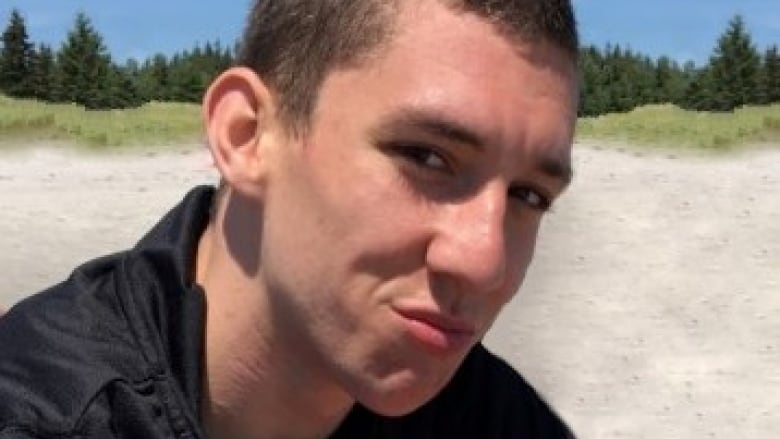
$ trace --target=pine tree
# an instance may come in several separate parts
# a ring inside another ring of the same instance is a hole
[[[716,86],[710,65],[705,67],[696,69],[688,72],[691,79],[688,84],[684,93],[682,107],[686,109],[698,111],[727,111],[718,106],[718,104],[715,100],[716,92]]]
[[[206,86],[204,72],[199,66],[198,58],[202,57],[202,51],[197,45],[193,52],[184,51],[183,53],[174,55],[171,60],[170,65],[169,77],[170,81],[170,91],[172,100],[179,102],[198,102],[201,98]]]
[[[654,66],[650,59],[629,49],[625,50],[618,46],[611,47],[607,46],[603,72],[604,78],[602,85],[606,91],[607,96],[605,109],[609,112],[624,112],[629,111],[638,106],[654,102],[657,94],[656,90]]]
[[[629,50],[624,50],[619,46],[607,45],[603,52],[594,46],[584,47],[581,52],[580,65],[581,77],[581,98],[579,114],[583,116],[594,116],[611,112],[621,112],[628,111],[638,106],[654,103],[669,102],[682,95],[685,84],[684,75],[680,68],[668,58],[659,60],[658,64],[650,58]]]
[[[775,103],[780,103],[780,57],[777,45],[773,45],[767,49],[764,57],[762,69],[760,90],[761,90],[762,103],[768,104]]]
[[[145,61],[138,74],[139,78],[139,93],[142,97],[144,101],[165,101],[169,100],[170,94],[170,75],[168,61],[167,57],[162,54],[155,54],[152,58]]]
[[[39,100],[48,101],[54,100],[57,86],[56,67],[53,50],[48,46],[41,43],[34,53],[32,60],[31,83],[32,93],[32,97]]]
[[[33,95],[30,78],[32,68],[33,44],[29,40],[24,19],[18,10],[14,9],[11,13],[9,23],[2,35],[2,47],[0,47],[0,91],[15,97],[27,98]]]
[[[730,22],[727,30],[719,39],[708,68],[711,89],[707,101],[711,110],[722,111],[730,111],[737,107],[758,102],[758,76],[760,69],[760,55],[751,40],[741,16],[737,15]]]
[[[604,84],[604,60],[603,56],[598,48],[594,46],[588,46],[581,49],[580,64],[581,78],[579,115],[584,116],[596,116],[606,111],[606,96]]]
[[[662,56],[655,62],[656,103],[679,103],[683,97],[687,83],[685,74],[678,64],[670,58],[666,56]]]
[[[198,44],[191,50],[185,50],[174,54],[169,58],[162,54],[158,54],[146,59],[133,75],[139,95],[144,101],[156,100],[163,101],[199,102],[202,98],[206,88],[216,76],[233,64],[234,56],[231,48],[223,48],[221,42],[217,41],[213,43],[209,42],[202,46]]]
[[[134,58],[130,58],[125,63],[125,65],[117,69],[123,77],[122,79],[125,83],[124,89],[128,91],[132,95],[129,106],[139,106],[149,101],[148,97],[145,93],[143,82],[143,74],[142,67],[138,60]]]
[[[108,72],[106,80],[101,84],[100,91],[100,101],[98,105],[99,108],[126,108],[137,107],[143,103],[132,77],[126,70],[115,65],[111,65]]]
[[[112,68],[111,60],[106,48],[103,43],[102,38],[92,26],[90,21],[85,14],[79,13],[76,18],[74,27],[70,32],[58,55],[58,62],[61,81],[60,100],[77,103],[91,109],[107,108],[111,101],[110,96],[106,96],[108,83]]]

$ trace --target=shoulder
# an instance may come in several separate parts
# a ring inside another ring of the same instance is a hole
[[[142,377],[143,357],[139,355],[134,337],[128,327],[122,304],[115,294],[112,267],[114,258],[105,258],[83,266],[66,281],[21,302],[9,310],[0,320],[0,401],[0,437],[24,437],[62,435],[73,431],[76,422],[108,384],[117,380],[136,381]]]

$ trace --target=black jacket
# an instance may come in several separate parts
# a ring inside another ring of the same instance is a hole
[[[207,223],[214,188],[200,187],[194,190],[131,250],[92,261],[75,270],[67,281],[21,302],[0,319],[0,439],[21,438],[55,439],[72,438],[205,438],[199,418],[201,397],[205,303],[202,289],[192,281],[197,242]],[[451,382],[436,398],[410,415],[399,418],[382,418],[357,405],[333,436],[337,438],[570,438],[567,428],[513,369],[479,345],[471,352]]]

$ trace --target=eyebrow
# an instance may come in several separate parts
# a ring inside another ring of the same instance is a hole
[[[468,146],[478,150],[484,149],[487,142],[486,137],[476,132],[457,121],[437,113],[423,110],[413,109],[403,109],[380,124],[379,132],[394,132],[400,130],[408,130],[410,129],[422,132],[433,137],[441,138]]]
[[[569,160],[549,155],[545,155],[537,160],[536,167],[541,172],[549,177],[562,181],[564,186],[565,187],[569,185],[573,179],[574,175],[574,171]]]
[[[489,143],[487,136],[478,133],[459,122],[435,112],[415,109],[403,109],[382,123],[377,131],[381,133],[412,129],[420,131],[431,136],[441,138],[471,147],[477,150],[484,150]],[[535,159],[535,170],[551,178],[562,181],[564,187],[569,185],[573,178],[574,172],[569,160],[552,154],[546,154]]]

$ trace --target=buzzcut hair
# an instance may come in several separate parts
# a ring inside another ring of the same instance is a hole
[[[304,135],[309,127],[321,85],[328,73],[336,69],[357,66],[367,57],[391,39],[400,2],[418,0],[254,0],[240,47],[236,64],[250,68],[260,75],[276,95],[280,118],[289,132],[296,135]],[[564,50],[575,65],[578,59],[579,43],[573,9],[569,0],[435,0],[457,11],[477,14],[497,26],[497,30],[508,37],[529,42],[546,41]]]

